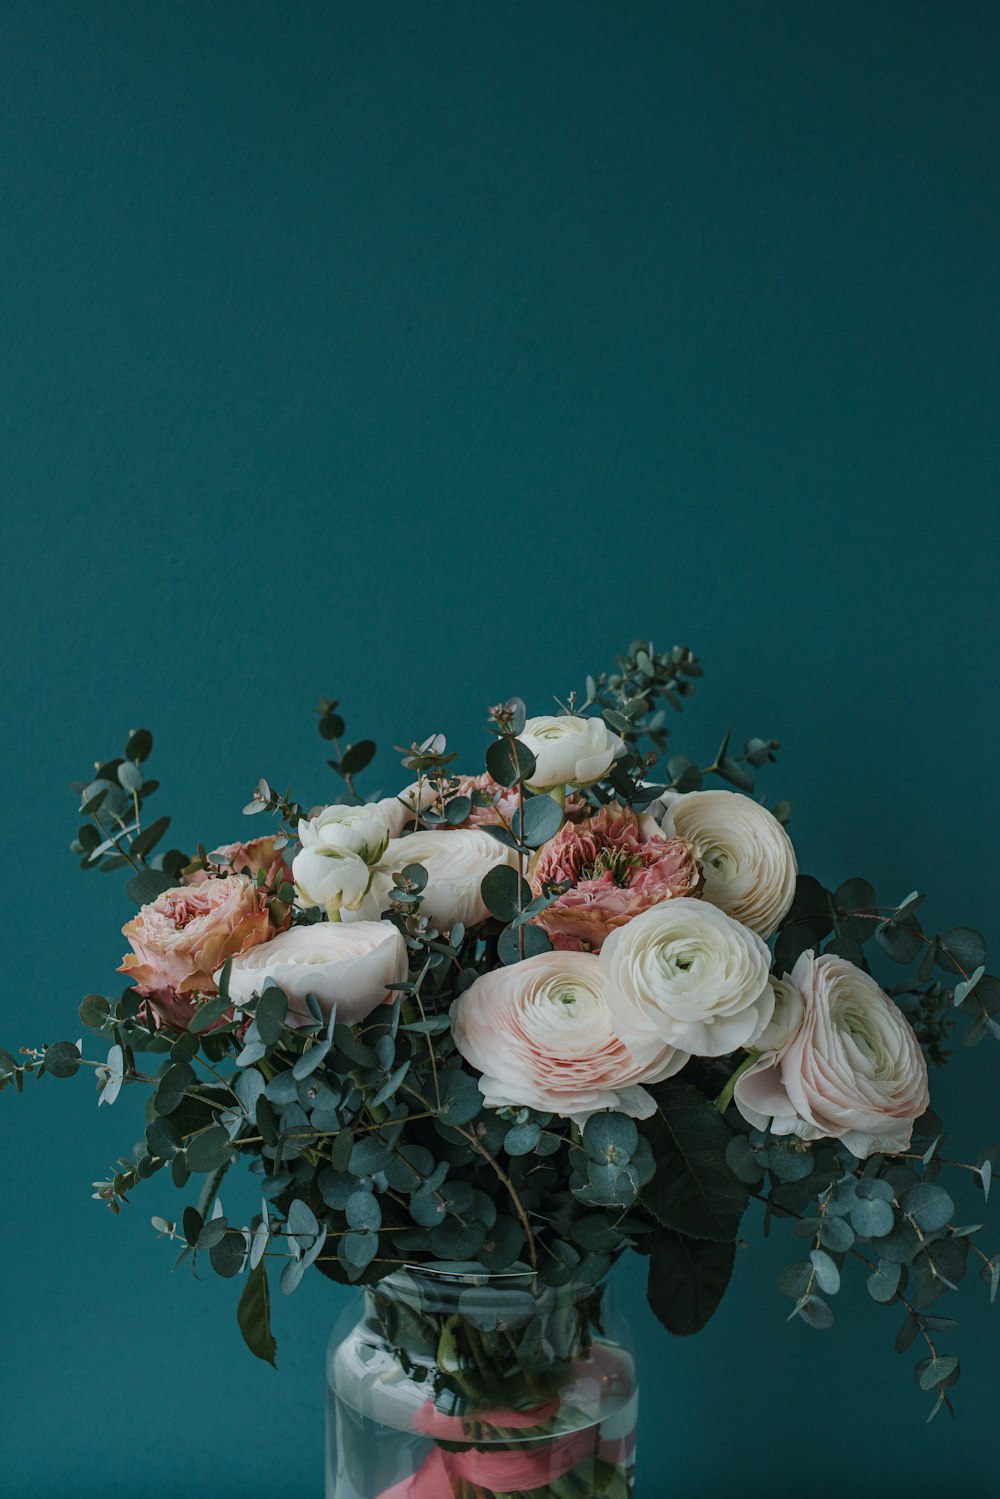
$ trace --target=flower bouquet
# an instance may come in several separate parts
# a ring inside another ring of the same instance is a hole
[[[627,1499],[632,1487],[637,1380],[633,1353],[608,1312],[604,1288],[610,1267],[628,1249],[647,1260],[650,1306],[671,1334],[694,1334],[711,1318],[732,1276],[743,1219],[789,1229],[795,1248],[777,1283],[793,1321],[828,1329],[844,1271],[858,1270],[873,1301],[897,1309],[899,1351],[918,1343],[917,1384],[947,1411],[960,1369],[939,1304],[974,1263],[994,1299],[1000,1264],[956,1214],[954,1181],[989,1194],[995,1150],[966,1163],[944,1156],[942,1125],[928,1109],[928,1064],[941,1065],[957,1028],[965,1045],[1000,1036],[1000,980],[986,973],[985,940],[973,929],[925,930],[918,893],[886,906],[863,877],[830,888],[798,872],[783,802],[768,808],[754,797],[754,773],[775,759],[776,742],[753,738],[738,752],[727,737],[707,768],[668,748],[668,717],[689,699],[702,668],[691,651],[639,642],[551,716],[529,717],[519,698],[490,708],[484,769],[460,774],[441,734],[402,750],[405,789],[368,800],[358,785],[376,750],[368,739],[349,743],[337,702],[321,700],[318,723],[341,787],[336,800],[310,809],[261,780],[244,813],[274,820],[266,835],[212,850],[160,852],[170,819],[148,817],[150,734],[143,729],[78,787],[83,821],[73,847],[84,869],[121,869],[135,913],[125,924],[124,993],[83,999],[81,1021],[108,1049],[70,1040],[0,1054],[0,1088],[92,1068],[102,1106],[134,1083],[151,1089],[144,1137],[95,1190],[116,1214],[140,1182],[166,1175],[197,1199],[153,1227],[189,1261],[241,1282],[238,1322],[251,1351],[272,1363],[271,1281],[291,1295],[308,1269],[364,1289],[361,1315],[333,1341],[329,1363],[330,1499],[489,1499],[496,1494]],[[260,1211],[231,1220],[220,1197],[226,1172],[241,1163],[259,1179]]]

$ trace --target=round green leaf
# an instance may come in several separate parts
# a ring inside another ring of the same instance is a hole
[[[529,885],[519,875],[516,869],[508,865],[496,865],[487,872],[482,881],[480,889],[483,901],[491,915],[505,924],[512,922],[522,909],[530,903],[532,896]]]
[[[45,1050],[45,1069],[52,1076],[58,1078],[67,1078],[73,1076],[79,1069],[81,1054],[75,1043],[65,1042],[56,1042]]]

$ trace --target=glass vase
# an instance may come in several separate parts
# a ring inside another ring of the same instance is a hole
[[[637,1401],[636,1363],[627,1338],[613,1320],[605,1284],[571,1282],[548,1287],[528,1272],[489,1273],[471,1266],[405,1268],[364,1291],[361,1309],[333,1334],[327,1362],[327,1499],[494,1499],[494,1495],[536,1499],[632,1499]]]

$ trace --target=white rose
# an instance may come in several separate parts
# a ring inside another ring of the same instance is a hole
[[[664,808],[663,829],[669,834],[693,843],[706,877],[702,897],[766,938],[772,935],[786,916],[794,898],[797,867],[793,846],[783,827],[767,809],[746,796],[722,789],[679,795]]]
[[[769,982],[770,953],[760,937],[715,907],[698,899],[679,897],[658,904],[612,932],[603,945],[599,960],[606,979],[606,999],[617,1031],[630,1047],[635,1037],[650,1037],[702,1057],[720,1056],[751,1044],[771,1019],[776,998]]]
[[[308,847],[300,850],[292,861],[292,874],[298,903],[302,908],[323,907],[332,921],[346,911],[359,909],[369,888],[371,872],[366,862],[357,854],[332,847]]]
[[[468,927],[486,921],[488,912],[480,893],[481,880],[489,870],[501,864],[516,864],[517,854],[484,831],[472,829],[422,830],[391,841],[373,875],[371,888],[356,917],[345,908],[344,920],[369,919],[379,916],[388,906],[388,896],[393,876],[410,864],[422,864],[428,875],[419,910],[441,931],[450,931],[458,922]]]
[[[542,791],[565,785],[581,787],[593,784],[606,775],[616,758],[624,749],[624,742],[606,726],[601,718],[563,715],[535,717],[527,720],[518,738],[535,755],[536,763],[530,782],[531,789]]]
[[[733,1098],[744,1117],[757,1127],[808,1138],[837,1137],[856,1156],[863,1159],[877,1152],[898,1153],[908,1147],[914,1122],[928,1107],[927,1069],[922,1050],[906,1018],[871,976],[836,954],[815,955],[808,951],[798,959],[789,978],[803,1001],[804,1019],[782,1051],[761,1059],[738,1080]]]
[[[392,996],[389,986],[404,980],[407,972],[407,951],[402,934],[390,922],[357,922],[350,925],[320,922],[312,925],[293,927],[275,936],[270,942],[232,959],[228,991],[237,1008],[252,999],[270,978],[282,989],[289,1001],[288,1024],[293,1026],[312,1020],[305,997],[312,993],[326,1016],[336,1004],[338,1021],[351,1025],[364,1019],[372,1010]]]
[[[357,806],[335,804],[324,808],[311,818],[300,820],[297,827],[298,840],[303,848],[321,851],[336,850],[355,854],[370,866],[376,864],[384,852],[390,835],[388,823],[384,812],[379,804],[365,804]]]
[[[548,952],[483,974],[455,1001],[451,1013],[453,1034],[460,1054],[482,1075],[478,1082],[487,1107],[522,1106],[559,1114],[582,1124],[591,1113],[611,1108],[635,1117],[649,1117],[656,1105],[640,1083],[663,1080],[680,1070],[688,1056],[649,1037],[632,1049],[616,1034],[604,997],[604,983],[598,958],[588,953]]]

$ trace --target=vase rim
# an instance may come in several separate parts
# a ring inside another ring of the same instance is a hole
[[[477,1262],[465,1261],[431,1261],[408,1263],[402,1266],[399,1271],[392,1272],[384,1279],[392,1279],[393,1274],[404,1273],[421,1275],[443,1284],[478,1285],[507,1280],[523,1282],[534,1278],[534,1273],[529,1265],[518,1261],[502,1271],[491,1271]]]

